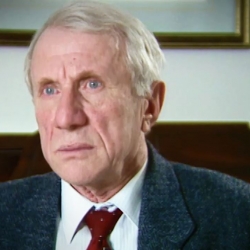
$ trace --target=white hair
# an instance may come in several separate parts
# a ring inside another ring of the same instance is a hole
[[[151,84],[155,81],[160,80],[160,72],[164,62],[164,56],[153,34],[146,28],[142,22],[126,13],[118,10],[107,4],[97,2],[88,0],[79,0],[66,5],[54,13],[47,21],[40,30],[37,31],[31,42],[25,62],[25,79],[31,93],[32,95],[32,86],[30,74],[31,62],[34,49],[38,40],[41,35],[47,28],[56,27],[65,28],[70,30],[74,30],[82,32],[95,33],[107,33],[113,36],[116,41],[116,47],[119,48],[120,41],[125,44],[125,49],[124,53],[126,65],[131,75],[131,79],[134,85],[136,92],[139,96],[145,96],[151,92]]]

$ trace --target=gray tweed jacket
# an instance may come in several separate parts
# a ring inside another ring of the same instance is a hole
[[[250,186],[246,183],[225,175],[211,171],[191,167],[177,163],[171,163],[158,154],[154,148],[149,145],[149,163],[143,187],[141,209],[139,223],[138,250],[175,250],[179,249],[190,250],[207,250],[211,249],[240,250],[250,249]],[[53,173],[0,184],[0,250],[49,250],[55,248],[56,220],[60,203],[60,179]]]

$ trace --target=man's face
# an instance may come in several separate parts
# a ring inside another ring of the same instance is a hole
[[[114,40],[105,34],[98,34],[82,33],[56,28],[45,30],[40,38],[34,50],[31,67],[31,75],[33,90],[33,96],[37,120],[39,128],[43,153],[51,168],[63,179],[76,186],[96,185],[103,186],[122,181],[122,178],[128,178],[137,168],[141,167],[146,157],[145,148],[144,134],[141,130],[143,115],[147,106],[147,101],[143,98],[136,96],[133,91],[130,76],[124,64],[120,53],[116,52]]]

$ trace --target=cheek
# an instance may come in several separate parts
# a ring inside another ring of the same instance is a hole
[[[36,98],[38,99],[34,101],[35,114],[37,123],[38,123],[39,129],[45,127],[52,125],[53,120],[55,112],[56,103],[53,100],[52,102],[44,101],[40,98]]]
[[[116,98],[117,99],[103,105],[101,109],[95,110],[95,112],[91,112],[95,121],[94,121],[97,132],[102,138],[107,147],[111,147],[119,145],[126,141],[126,139],[129,139],[132,134],[132,130],[136,129],[138,121],[135,116],[135,108],[132,104],[124,103],[124,100]]]
[[[117,102],[114,102],[110,101],[105,103],[104,103],[96,108],[90,108],[89,110],[85,110],[89,120],[89,124],[90,126],[86,129],[90,129],[90,133],[93,133],[97,135],[97,137],[95,136],[93,137],[100,140],[106,149],[110,154],[114,149],[116,143],[117,145],[117,140],[121,142],[121,133],[123,121],[122,111],[121,108]]]
[[[36,114],[36,119],[39,129],[40,132],[43,132],[40,130],[47,130],[51,119],[49,112],[44,111],[46,110],[40,109],[36,109],[35,116]]]
[[[52,124],[53,124],[52,120],[52,116],[50,112],[47,112],[43,109],[36,109],[36,112],[35,112],[40,136],[41,140],[41,145],[44,153],[46,156],[46,150],[45,150],[49,145],[50,138],[52,133]]]

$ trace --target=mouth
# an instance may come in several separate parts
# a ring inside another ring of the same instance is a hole
[[[58,148],[57,152],[68,153],[74,152],[85,151],[91,150],[95,147],[91,146],[93,145],[85,144],[80,143],[82,144],[74,143],[76,144],[64,145]]]

